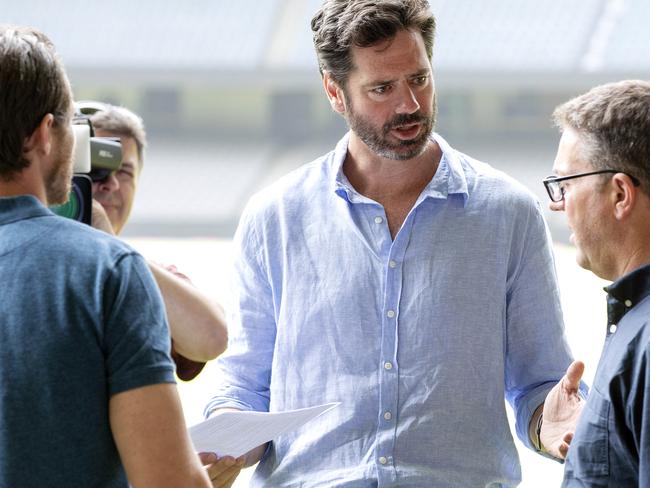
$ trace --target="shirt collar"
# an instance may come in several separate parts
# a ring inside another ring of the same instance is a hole
[[[8,224],[23,219],[48,215],[52,213],[35,197],[31,195],[21,195],[14,197],[0,197],[0,225]]]
[[[608,324],[617,324],[628,311],[647,297],[650,293],[650,264],[647,264],[622,277],[604,289],[608,294],[607,298],[608,320]]]
[[[437,170],[432,179],[423,190],[421,198],[431,198],[446,199],[451,194],[460,194],[466,203],[468,195],[468,187],[466,178],[459,155],[438,133],[432,133],[431,139],[438,144],[442,152],[442,156]],[[330,157],[330,178],[332,185],[332,190],[338,195],[353,203],[369,200],[355,190],[343,172],[343,164],[347,154],[350,132],[348,132],[337,144]]]

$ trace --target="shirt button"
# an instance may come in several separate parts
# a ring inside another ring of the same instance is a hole
[[[385,420],[389,421],[390,420],[392,419],[392,415],[390,411],[386,411],[383,416]]]
[[[383,456],[379,458],[379,463],[383,465],[386,465],[388,461],[386,457]]]
[[[389,261],[389,267],[391,268],[395,268],[397,265],[398,264],[394,261],[393,260]]]
[[[391,318],[395,317],[395,312],[393,310],[389,310],[387,313],[387,315],[390,319]]]
[[[611,324],[609,328],[610,333],[615,333],[617,329],[617,325],[615,324]]]
[[[374,222],[377,224],[381,224],[383,222],[383,218],[379,216],[377,216],[376,218],[375,216]]]
[[[391,362],[385,362],[384,364],[384,368],[387,370],[391,370],[393,366]]]
[[[625,300],[625,302],[624,302],[626,307],[628,307],[628,308],[632,306],[632,302],[629,300]]]

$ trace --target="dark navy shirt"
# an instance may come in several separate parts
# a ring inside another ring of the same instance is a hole
[[[125,488],[129,486],[112,433],[109,420],[109,400],[113,395],[149,385],[174,382],[173,367],[169,354],[170,339],[162,298],[144,259],[124,243],[91,227],[54,215],[32,196],[0,198],[0,488],[27,488],[44,486],[60,488]]]
[[[608,315],[607,336],[592,388],[575,432],[565,466],[564,487],[650,487],[650,326],[650,263],[623,277],[604,290],[608,293]]]

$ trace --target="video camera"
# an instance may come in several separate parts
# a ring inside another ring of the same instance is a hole
[[[75,102],[75,114],[73,120],[73,126],[75,141],[75,147],[73,157],[73,177],[72,186],[68,201],[64,204],[50,207],[52,211],[58,215],[76,220],[90,225],[92,213],[92,183],[104,180],[113,172],[120,168],[122,160],[121,144],[119,138],[105,137],[96,137],[90,118],[94,113],[106,109],[103,103],[90,101]]]

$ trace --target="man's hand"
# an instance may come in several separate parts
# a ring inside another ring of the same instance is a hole
[[[236,459],[230,456],[219,458],[215,453],[199,453],[199,457],[202,463],[207,470],[210,479],[212,484],[213,488],[230,488],[244,466],[245,458],[246,457],[242,456]]]
[[[568,368],[566,373],[556,386],[550,391],[545,400],[543,411],[543,421],[540,433],[541,442],[547,452],[555,457],[563,459],[566,457],[584,402],[579,393],[579,384],[584,371],[584,363],[575,360]]]
[[[115,233],[111,223],[104,209],[100,203],[96,200],[92,198],[92,208],[91,225],[96,229],[103,231],[112,235],[115,235]]]

